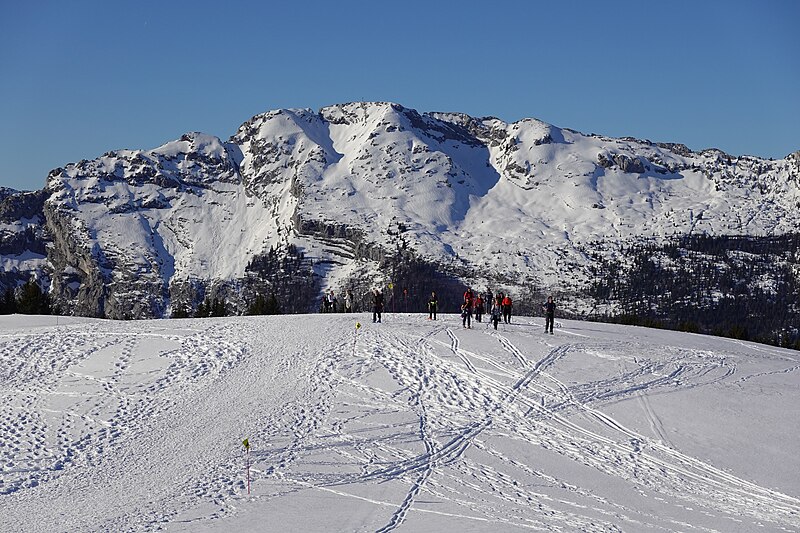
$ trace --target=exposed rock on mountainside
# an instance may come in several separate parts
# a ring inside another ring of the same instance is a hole
[[[43,207],[46,196],[45,191],[29,192],[20,192],[0,187],[0,262],[2,266],[0,273],[0,294],[5,293],[6,289],[20,287],[35,273],[43,284],[48,284],[47,245],[51,239],[44,224]]]

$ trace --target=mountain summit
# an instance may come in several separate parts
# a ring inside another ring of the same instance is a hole
[[[421,113],[394,103],[359,102],[312,109],[285,109],[259,114],[246,121],[228,141],[195,132],[153,150],[118,150],[51,171],[44,190],[32,193],[0,190],[0,250],[3,259],[2,288],[14,287],[34,273],[63,313],[114,318],[164,317],[193,311],[210,297],[224,301],[230,313],[242,313],[257,295],[275,294],[285,311],[315,310],[323,291],[353,289],[358,300],[373,286],[393,288],[397,304],[416,310],[432,289],[456,294],[464,286],[503,288],[522,295],[533,287],[579,295],[597,278],[596,263],[645,238],[657,242],[688,235],[775,237],[800,227],[800,152],[775,161],[748,156],[732,156],[715,149],[694,152],[682,145],[584,134],[529,118],[509,124],[495,118],[475,118],[461,113]],[[575,298],[576,310],[587,301]]]

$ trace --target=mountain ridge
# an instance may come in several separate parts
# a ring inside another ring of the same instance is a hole
[[[713,148],[696,153],[683,145],[581,133],[529,118],[508,124],[494,117],[475,118],[462,113],[424,113],[390,102],[356,102],[320,108],[275,110],[251,116],[228,140],[195,131],[151,150],[117,150],[51,171],[44,190],[33,193],[0,191],[0,215],[5,214],[0,242],[20,242],[19,233],[38,232],[37,252],[5,246],[2,288],[17,286],[33,273],[64,313],[115,318],[165,317],[195,310],[206,297],[225,299],[232,313],[243,313],[256,294],[276,293],[284,303],[284,311],[314,310],[322,291],[356,289],[361,297],[373,286],[411,288],[416,309],[435,287],[503,287],[520,295],[534,288],[574,295],[576,313],[588,306],[579,296],[592,281],[595,252],[612,258],[626,246],[643,238],[661,240],[688,234],[768,236],[790,233],[800,226],[800,151],[775,161],[748,156],[731,156]],[[28,194],[45,196],[39,216],[26,218],[15,207]]]

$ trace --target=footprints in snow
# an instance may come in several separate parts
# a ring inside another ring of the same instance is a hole
[[[119,446],[146,419],[166,413],[172,404],[171,395],[184,393],[219,375],[243,356],[243,350],[212,330],[185,335],[163,335],[153,330],[134,334],[121,326],[117,332],[112,325],[100,331],[96,323],[58,329],[51,333],[0,338],[0,391],[26,391],[22,396],[6,394],[8,398],[17,397],[16,403],[5,402],[0,411],[0,495],[36,486],[78,465],[94,465],[102,461],[103,455]]]
[[[336,395],[348,397],[346,411],[297,411],[297,418],[285,420],[297,428],[278,442],[277,450],[262,457],[264,475],[303,487],[378,482],[403,483],[408,489],[381,531],[392,531],[405,521],[411,508],[425,508],[427,499],[461,506],[466,514],[542,528],[557,522],[575,529],[612,527],[620,515],[641,518],[641,511],[600,499],[591,492],[536,472],[493,447],[505,438],[543,454],[554,454],[581,467],[598,470],[650,494],[664,494],[700,508],[728,512],[737,507],[758,516],[765,493],[732,477],[725,479],[717,469],[679,453],[667,444],[666,433],[651,406],[648,411],[655,427],[660,427],[660,443],[632,431],[598,409],[603,402],[660,391],[680,390],[707,385],[729,377],[734,371],[728,362],[711,354],[677,350],[672,356],[657,361],[637,360],[620,374],[579,385],[565,385],[552,374],[563,359],[594,347],[588,342],[555,346],[538,359],[525,356],[506,336],[487,332],[499,342],[497,351],[475,353],[464,349],[457,333],[444,329],[420,338],[384,331],[360,338],[356,361],[344,356],[336,370]],[[482,453],[498,459],[502,468],[491,469],[479,460]],[[603,516],[592,522],[584,512],[589,505]],[[327,472],[326,464],[338,464],[347,471]],[[571,495],[569,501],[553,496],[560,492]],[[724,510],[717,500],[734,502]],[[527,511],[534,504],[541,516]],[[342,356],[353,346],[340,348]]]

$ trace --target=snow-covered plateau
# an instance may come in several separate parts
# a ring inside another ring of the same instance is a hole
[[[626,326],[558,320],[554,335],[544,334],[542,319],[522,317],[495,330],[480,322],[465,330],[456,315],[442,315],[434,322],[421,314],[388,314],[376,325],[366,313],[133,321],[47,316],[0,315],[0,530],[19,533],[137,531],[197,532],[466,531],[661,532],[787,532],[800,530],[799,352],[740,341]]]

